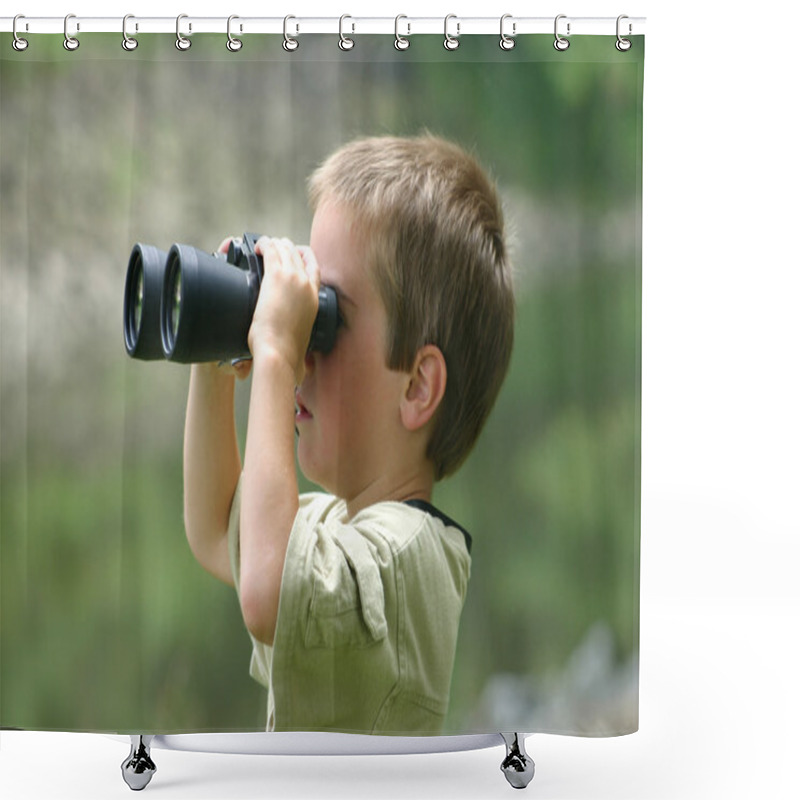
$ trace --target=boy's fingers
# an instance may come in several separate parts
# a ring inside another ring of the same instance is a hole
[[[320,285],[319,268],[316,258],[310,246],[299,246],[297,249],[302,259],[309,278],[318,290]]]
[[[290,248],[287,244],[288,240],[282,239],[274,239],[270,241],[282,267],[290,271],[294,271],[296,267]]]
[[[269,247],[271,241],[270,237],[266,236],[261,236],[257,241],[254,248],[256,254],[260,255],[264,258],[266,258]]]
[[[242,359],[234,362],[232,366],[237,378],[243,380],[248,377],[252,369],[252,359]]]
[[[276,239],[264,236],[256,243],[256,250],[265,260],[271,257],[275,258],[280,265],[288,270],[307,275],[315,286],[319,286],[319,271],[317,263],[311,248],[307,246],[297,246],[287,238]]]
[[[269,245],[277,258],[277,262],[283,270],[292,273],[305,275],[305,266],[303,260],[294,244],[289,239],[283,238],[278,239],[271,239]]]
[[[255,251],[259,256],[260,254],[266,263],[267,262],[276,259],[280,260],[280,254],[276,246],[276,243],[274,239],[268,236],[262,236],[257,242],[255,246]]]
[[[298,247],[296,247],[292,241],[287,238],[281,238],[279,242],[280,249],[284,258],[286,259],[286,263],[291,265],[294,270],[301,272],[306,272],[305,264]]]
[[[244,357],[229,361],[229,360],[220,361],[217,365],[219,371],[227,375],[233,375],[240,379],[244,379],[249,375],[252,368],[252,358],[248,357]]]

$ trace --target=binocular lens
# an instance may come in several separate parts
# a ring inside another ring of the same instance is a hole
[[[182,292],[182,271],[180,255],[177,247],[172,247],[168,254],[163,286],[163,296],[161,312],[161,327],[162,345],[165,357],[172,358],[174,354],[181,320]]]
[[[151,245],[136,244],[131,253],[126,281],[124,301],[124,334],[126,349],[129,355],[138,359],[153,360],[163,358],[159,321],[159,315],[163,280],[167,254]]]
[[[181,304],[181,274],[178,270],[175,280],[173,294],[171,321],[171,333],[173,338],[176,336],[179,328]]]
[[[180,264],[172,262],[168,268],[168,282],[164,300],[168,303],[169,312],[166,317],[165,345],[168,352],[173,350],[179,327],[180,321],[181,299],[181,288],[182,284]]]
[[[139,334],[141,327],[142,312],[144,297],[144,286],[143,277],[140,259],[135,266],[135,271],[133,301],[133,310],[132,329],[133,337],[138,340]]]

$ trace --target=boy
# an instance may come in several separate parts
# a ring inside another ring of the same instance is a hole
[[[209,572],[237,589],[244,620],[254,645],[250,674],[268,689],[268,729],[414,735],[440,733],[447,710],[458,626],[470,571],[469,535],[430,504],[434,482],[453,472],[468,454],[491,408],[507,370],[513,337],[513,297],[499,199],[480,166],[457,146],[432,136],[356,140],[333,154],[310,179],[310,199],[314,213],[309,248],[262,236],[257,245],[265,273],[248,339],[252,360],[234,368],[239,378],[253,374],[244,465],[238,452],[233,415],[234,371],[214,365],[193,365],[188,400],[184,450],[185,525],[193,553]],[[307,351],[320,282],[335,287],[342,317],[335,345],[328,355]],[[298,463],[304,474],[328,492],[298,496],[294,459],[295,431]]]

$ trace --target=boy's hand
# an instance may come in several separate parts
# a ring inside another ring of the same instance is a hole
[[[257,303],[248,337],[248,344],[254,360],[271,352],[286,360],[293,370],[297,386],[303,381],[305,356],[318,306],[319,272],[315,257],[309,247],[296,247],[290,240],[261,237],[254,248],[263,258],[264,273]]]

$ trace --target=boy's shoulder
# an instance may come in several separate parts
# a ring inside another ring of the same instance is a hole
[[[397,501],[380,501],[361,510],[352,519],[348,519],[345,501],[332,495],[317,492],[300,495],[300,512],[308,524],[315,526],[320,525],[331,530],[338,528],[351,528],[369,539],[381,539],[394,550],[403,549],[421,536],[432,535],[450,542],[465,549],[468,555],[471,549],[472,537],[464,528],[429,502],[421,500]]]

